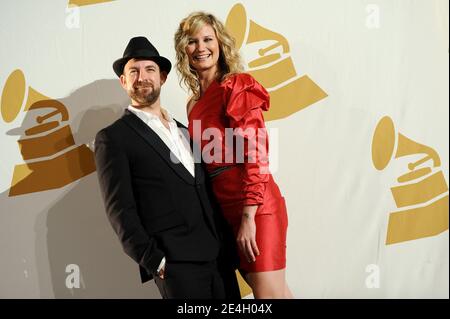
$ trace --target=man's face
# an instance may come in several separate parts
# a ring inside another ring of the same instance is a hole
[[[124,67],[124,72],[120,77],[120,81],[122,86],[127,92],[132,101],[134,106],[148,106],[154,104],[159,99],[161,86],[166,80],[167,76],[166,72],[160,72],[159,66],[154,61],[148,60],[130,59]]]

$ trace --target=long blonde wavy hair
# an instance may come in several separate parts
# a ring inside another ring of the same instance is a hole
[[[199,98],[200,94],[200,86],[197,72],[190,65],[186,50],[190,36],[196,33],[199,29],[205,25],[210,25],[214,30],[219,44],[220,52],[218,63],[219,75],[217,80],[220,82],[227,78],[230,75],[243,72],[243,68],[239,52],[236,47],[234,38],[230,35],[221,21],[211,14],[203,12],[194,12],[182,20],[176,33],[174,38],[175,42],[176,58],[176,68],[180,78],[180,85],[183,83],[193,94],[194,98]]]

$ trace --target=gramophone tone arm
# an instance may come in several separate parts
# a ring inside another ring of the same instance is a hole
[[[48,100],[41,100],[34,103],[30,106],[29,110],[35,109],[46,108],[54,108],[55,110],[49,113],[42,116],[38,116],[36,120],[37,120],[38,123],[41,123],[47,119],[55,115],[60,113],[62,118],[62,121],[67,121],[69,118],[68,112],[65,106],[60,102],[56,100],[50,99]]]
[[[433,163],[433,167],[437,167],[441,165],[441,162],[438,154],[437,153],[437,152],[430,148],[428,151],[431,152],[426,155],[426,156],[419,160],[415,162],[412,162],[408,164],[408,168],[412,171],[413,170],[418,166],[422,164],[431,159],[432,159]]]

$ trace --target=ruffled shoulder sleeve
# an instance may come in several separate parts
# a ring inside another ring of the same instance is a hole
[[[226,115],[235,121],[239,121],[251,110],[260,108],[263,112],[269,110],[270,100],[270,96],[263,86],[258,82],[249,74],[241,73],[232,76],[224,81],[222,84],[224,88],[224,96],[223,96],[226,108]]]

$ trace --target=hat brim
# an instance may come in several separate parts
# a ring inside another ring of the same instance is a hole
[[[117,60],[113,63],[113,69],[117,76],[120,77],[123,73],[124,66],[125,66],[128,61],[134,58],[135,59],[140,59],[151,60],[158,64],[160,71],[164,71],[168,73],[170,72],[171,68],[171,63],[167,58],[160,56],[134,56],[132,57],[127,57],[121,58]]]

